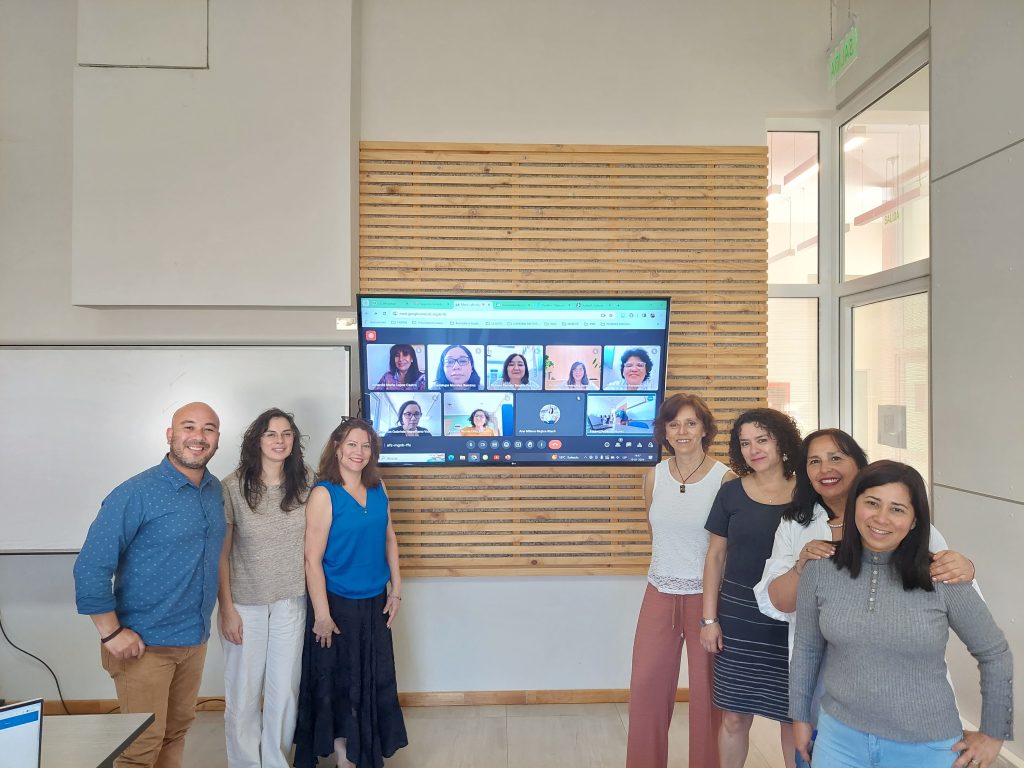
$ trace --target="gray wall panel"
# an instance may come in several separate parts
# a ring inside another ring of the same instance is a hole
[[[1012,649],[1016,651],[1014,661],[1014,680],[1024,679],[1024,655],[1019,651],[1024,645],[1024,622],[1020,621],[1020,590],[1024,571],[1017,543],[1024,539],[1024,506],[936,486],[934,493],[937,522],[950,547],[966,554],[977,564],[977,580],[996,622],[1006,635]],[[979,725],[981,705],[977,664],[954,634],[947,652],[947,659],[962,716],[975,725]],[[1022,733],[1024,719],[1016,708],[1015,733]],[[1017,684],[1015,692],[1019,700],[1020,688]]]
[[[1024,502],[1024,490],[1020,461],[1016,454],[999,448],[1024,429],[1019,403],[1024,383],[1024,347],[1018,335],[1024,326],[1024,261],[1021,257],[1021,238],[1016,226],[1020,219],[1020,178],[1024,170],[1024,143],[932,184],[932,344],[934,480],[938,483]]]
[[[965,3],[960,0],[932,0],[932,161],[932,177],[936,178],[977,159],[1024,139],[1024,101],[1021,97],[1021,75],[1024,71],[1024,5],[1020,0],[985,0],[979,3]],[[935,69],[941,70],[941,76],[936,76]]]

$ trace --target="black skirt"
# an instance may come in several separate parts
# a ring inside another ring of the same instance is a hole
[[[381,768],[385,759],[409,743],[398,699],[392,637],[383,612],[387,593],[365,599],[348,599],[328,592],[327,597],[332,618],[341,632],[334,637],[330,648],[322,648],[313,635],[314,611],[307,597],[307,629],[303,649],[295,740],[295,768],[314,768],[320,756],[333,754],[335,738],[347,738],[347,759],[360,768]]]

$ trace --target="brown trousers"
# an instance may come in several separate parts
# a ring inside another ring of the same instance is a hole
[[[116,768],[181,768],[185,736],[195,717],[195,709],[208,645],[204,643],[196,646],[148,646],[141,658],[117,659],[101,645],[101,662],[114,681],[121,712],[153,712],[156,720],[115,762]]]
[[[712,703],[713,655],[706,652],[699,642],[702,595],[674,595],[661,593],[648,583],[639,616],[633,649],[626,768],[666,768],[668,761],[668,734],[674,707],[684,639],[687,653],[689,696],[689,768],[719,768],[718,735],[722,714]]]

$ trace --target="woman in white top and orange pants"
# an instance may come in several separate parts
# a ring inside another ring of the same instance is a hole
[[[655,420],[655,438],[671,456],[645,473],[643,488],[652,540],[652,556],[648,582],[640,612],[633,649],[626,768],[665,768],[668,760],[668,732],[673,711],[684,641],[686,645],[689,693],[689,766],[717,766],[719,762],[717,740],[721,716],[712,703],[713,655],[705,651],[699,641],[702,613],[703,570],[709,537],[703,526],[722,482],[736,477],[725,465],[707,456],[707,450],[718,431],[714,418],[706,403],[697,395],[677,394],[664,401]]]

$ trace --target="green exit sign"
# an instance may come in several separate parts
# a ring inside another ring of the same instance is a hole
[[[859,33],[855,22],[836,46],[828,52],[828,67],[829,87],[833,86],[857,58],[859,53]]]

